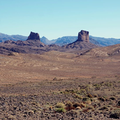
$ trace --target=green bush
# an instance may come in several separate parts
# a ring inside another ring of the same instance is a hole
[[[57,103],[55,107],[58,108],[65,108],[65,104],[61,103]]]
[[[55,111],[58,112],[65,112],[67,111],[63,108],[56,108]]]

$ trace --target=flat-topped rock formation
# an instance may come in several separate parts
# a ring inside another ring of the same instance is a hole
[[[44,52],[46,52],[46,45],[40,41],[40,37],[38,33],[31,32],[26,41],[19,40],[17,41],[10,40],[0,43],[0,46],[2,50],[2,54],[3,52],[3,50],[7,50],[7,53],[11,52],[24,53],[25,53],[40,54]]]
[[[84,30],[81,30],[78,34],[78,39],[74,42],[67,45],[63,46],[63,48],[70,49],[74,49],[77,50],[75,49],[80,50],[85,49],[89,49],[93,48],[98,47],[98,46],[89,42],[89,32]]]
[[[38,33],[31,32],[27,39],[28,40],[39,40],[40,42],[40,37]]]
[[[78,33],[78,40],[76,41],[80,41],[89,42],[89,32],[84,30],[80,30],[82,31]]]
[[[81,30],[78,34],[78,39],[74,42],[61,47],[62,46],[54,45],[56,44],[52,45],[46,45],[40,41],[40,37],[38,33],[31,32],[26,41],[18,40],[19,41],[14,41],[10,40],[0,43],[1,49],[3,50],[7,49],[6,50],[11,52],[26,53],[40,54],[44,52],[52,51],[52,50],[56,51],[69,52],[79,50],[86,50],[97,47],[99,46],[93,44],[89,42],[89,32],[87,31]]]

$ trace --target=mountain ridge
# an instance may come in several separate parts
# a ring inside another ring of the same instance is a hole
[[[22,40],[14,41],[10,40],[0,43],[1,51],[8,50],[8,52],[12,52],[25,53],[40,54],[44,52],[52,51],[52,50],[56,51],[69,52],[78,50],[82,50],[82,49],[86,50],[97,47],[99,46],[93,44],[89,42],[89,33],[90,32],[81,30],[78,34],[78,39],[74,42],[63,46],[55,45],[57,44],[46,45],[43,43],[41,41],[40,37],[38,33],[31,32],[26,41],[20,41]],[[87,37],[87,42],[86,40]],[[80,37],[79,35],[80,33]],[[76,43],[78,44],[75,44]]]
[[[77,36],[66,36],[60,37],[56,39],[50,40],[48,39],[44,36],[40,38],[42,40],[40,41],[47,45],[53,44],[60,45],[60,46],[68,44],[74,42],[76,39],[77,41]],[[120,43],[120,39],[112,38],[97,37],[90,35],[89,38],[90,42],[94,44],[102,46],[106,46],[118,44]],[[7,40],[13,40],[15,41],[20,40],[25,41],[27,38],[27,36],[19,35],[9,35],[2,33],[0,33],[0,42],[3,42]]]

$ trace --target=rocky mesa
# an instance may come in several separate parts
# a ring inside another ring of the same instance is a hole
[[[51,51],[51,50],[58,51],[67,52],[65,51],[69,52],[77,50],[87,50],[93,48],[98,47],[98,46],[89,42],[89,32],[84,30],[81,30],[78,34],[78,39],[74,42],[63,46],[53,45],[46,45],[40,41],[40,37],[38,33],[32,32],[30,32],[30,34],[27,39],[26,41],[18,40],[19,41],[14,41],[10,40],[0,43],[0,48],[1,46],[2,51],[7,50],[9,52],[27,53],[42,54],[40,53]]]
[[[89,42],[89,32],[84,30],[80,30],[82,31],[78,33],[78,40],[76,41],[80,41]]]
[[[67,45],[63,46],[63,48],[69,49],[80,50],[84,50],[82,49],[86,50],[84,49],[89,49],[93,48],[98,47],[98,46],[89,42],[89,32],[84,30],[81,30],[78,34],[78,39],[74,42]]]
[[[38,33],[31,32],[27,39],[28,40],[39,40],[40,42],[40,37]]]

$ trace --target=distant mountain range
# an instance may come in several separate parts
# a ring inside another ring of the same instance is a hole
[[[44,36],[40,39],[41,41],[42,42],[47,45],[54,44],[61,46],[64,45],[71,43],[77,40],[77,36],[67,36],[61,37],[57,39],[49,40],[45,37]],[[89,39],[91,43],[101,46],[108,46],[118,44],[120,43],[120,39],[111,38],[107,38],[99,37],[90,36]],[[25,41],[27,38],[27,36],[17,35],[9,35],[1,33],[0,34],[0,42],[2,42],[8,40],[13,40],[15,41],[20,40]]]
[[[23,40],[23,41],[27,39],[27,36],[17,35],[9,35],[1,33],[0,34],[0,42],[3,42],[7,40],[12,40],[16,41],[19,40]]]
[[[100,45],[104,46],[108,46],[118,44],[120,44],[120,39],[111,38],[97,37],[91,36],[89,37],[93,39],[98,42],[99,42]]]
[[[78,39],[71,43],[70,43],[73,38],[71,39],[68,37],[64,37],[64,41],[62,41],[58,39],[58,41],[57,40],[53,40],[49,42],[50,41],[46,39],[48,38],[42,37],[43,42],[42,43],[40,37],[38,33],[31,32],[27,39],[23,41],[21,40],[13,41],[15,40],[7,40],[3,42],[0,43],[0,54],[11,55],[13,51],[14,52],[20,53],[39,54],[43,54],[45,52],[52,51],[69,52],[73,52],[79,55],[81,55],[84,51],[84,53],[90,49],[99,47],[99,46],[94,44],[89,41],[89,31],[87,31],[81,30],[78,35]],[[54,44],[50,44],[50,42],[57,43],[57,41],[61,46]],[[47,45],[43,43],[44,42],[48,43],[48,41],[50,45]],[[66,44],[68,45],[62,45],[62,44]],[[66,40],[67,38],[68,40],[68,41]],[[66,43],[68,43],[70,44],[68,44]]]

